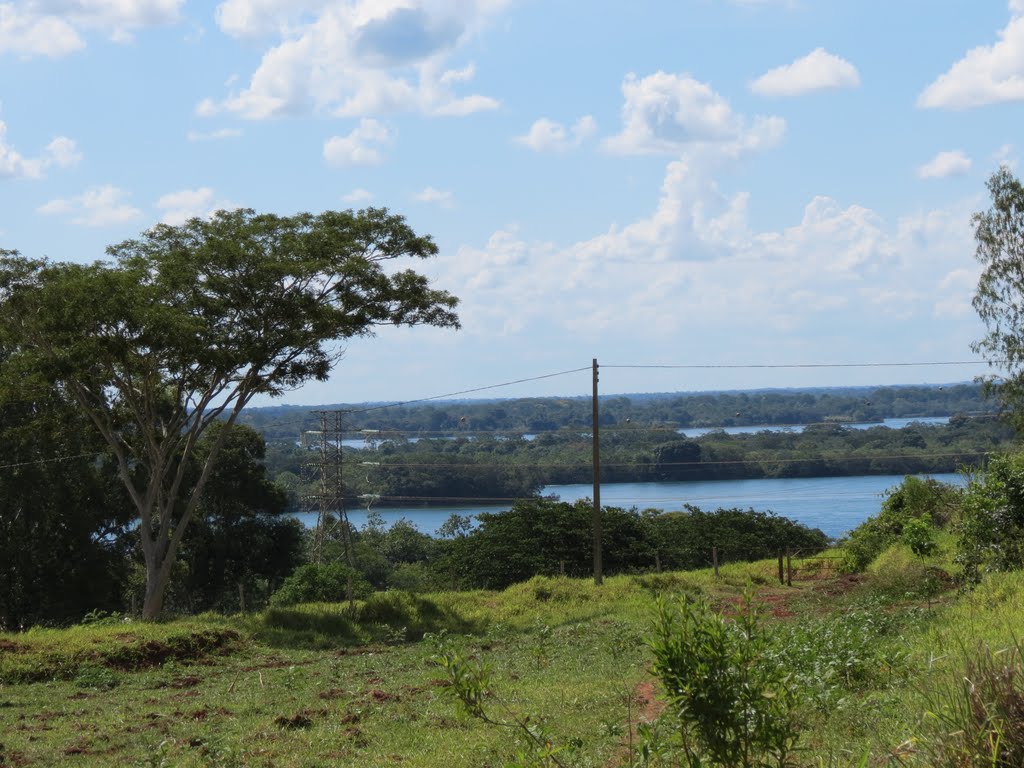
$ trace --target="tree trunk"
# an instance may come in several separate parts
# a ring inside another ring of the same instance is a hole
[[[175,559],[171,552],[166,552],[162,563],[155,562],[155,554],[153,558],[148,551],[145,555],[146,579],[146,586],[142,612],[142,620],[151,621],[158,619],[161,614],[166,590],[170,579],[171,567]]]

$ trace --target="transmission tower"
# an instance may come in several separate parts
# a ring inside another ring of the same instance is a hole
[[[339,410],[313,411],[320,417],[320,429],[303,431],[302,444],[307,453],[306,469],[316,481],[317,492],[306,495],[307,504],[318,512],[313,548],[313,560],[317,563],[322,563],[324,543],[337,535],[339,526],[347,565],[354,568],[354,556],[351,541],[351,531],[346,511],[343,465],[343,411]]]

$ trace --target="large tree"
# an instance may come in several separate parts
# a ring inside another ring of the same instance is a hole
[[[973,350],[983,355],[990,365],[1004,373],[987,377],[986,390],[997,396],[1018,430],[1024,428],[1024,313],[1024,187],[1005,166],[991,176],[987,185],[993,202],[989,210],[974,214],[976,257],[983,267],[972,304],[988,330],[985,336],[972,345]]]
[[[325,380],[342,353],[340,341],[370,334],[379,325],[458,327],[455,296],[432,287],[424,275],[390,266],[399,257],[427,258],[438,252],[431,238],[417,235],[403,219],[382,208],[284,217],[245,210],[221,211],[208,220],[195,218],[180,226],[159,225],[135,239],[107,248],[111,261],[86,265],[25,259],[9,251],[0,257],[0,321],[14,341],[15,352],[8,364],[26,371],[41,371],[85,412],[114,454],[122,480],[138,514],[142,552],[147,575],[143,617],[158,617],[176,553],[229,430],[224,430],[204,454],[198,477],[190,477],[201,436],[217,418],[232,423],[255,395],[279,395],[310,380]]]

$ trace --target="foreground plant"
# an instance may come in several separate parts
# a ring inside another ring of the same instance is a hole
[[[767,635],[762,630],[758,608],[749,592],[744,595],[738,616],[730,622],[714,611],[705,598],[687,596],[674,602],[659,601],[656,628],[650,644],[655,660],[653,669],[669,694],[671,715],[677,724],[684,765],[692,767],[754,768],[790,765],[799,736],[794,710],[795,698],[787,673],[773,660]]]
[[[956,768],[1018,768],[1024,764],[1024,657],[1018,643],[996,653],[982,646],[966,661],[963,678],[925,693],[930,702],[925,717],[926,735],[919,740],[920,750],[927,756],[929,765]]]

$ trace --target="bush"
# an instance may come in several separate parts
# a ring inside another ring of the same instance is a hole
[[[671,702],[670,715],[678,728],[686,764],[744,768],[787,765],[799,736],[794,715],[796,700],[784,669],[770,657],[768,636],[762,632],[756,607],[749,592],[745,597],[740,615],[731,623],[713,611],[705,598],[685,598],[670,605],[660,600],[656,630],[650,644],[655,657],[654,670],[667,691]]]
[[[933,540],[934,529],[948,524],[959,507],[962,493],[958,488],[932,479],[907,476],[902,483],[889,491],[878,515],[871,517],[852,531],[844,545],[840,569],[846,573],[862,572],[889,546],[900,541],[907,543],[915,553],[923,557],[933,553],[937,545]]]
[[[986,572],[1019,570],[1024,566],[1024,454],[1010,455],[992,455],[986,469],[971,480],[964,495],[963,507],[958,528],[959,540],[956,561],[963,567],[965,579],[968,583],[977,583]]]
[[[367,597],[373,589],[361,574],[348,566],[340,563],[329,564],[309,564],[299,567],[292,575],[287,578],[271,598],[271,605],[276,607],[289,606],[306,602],[337,602],[347,599],[350,578],[355,599]]]

